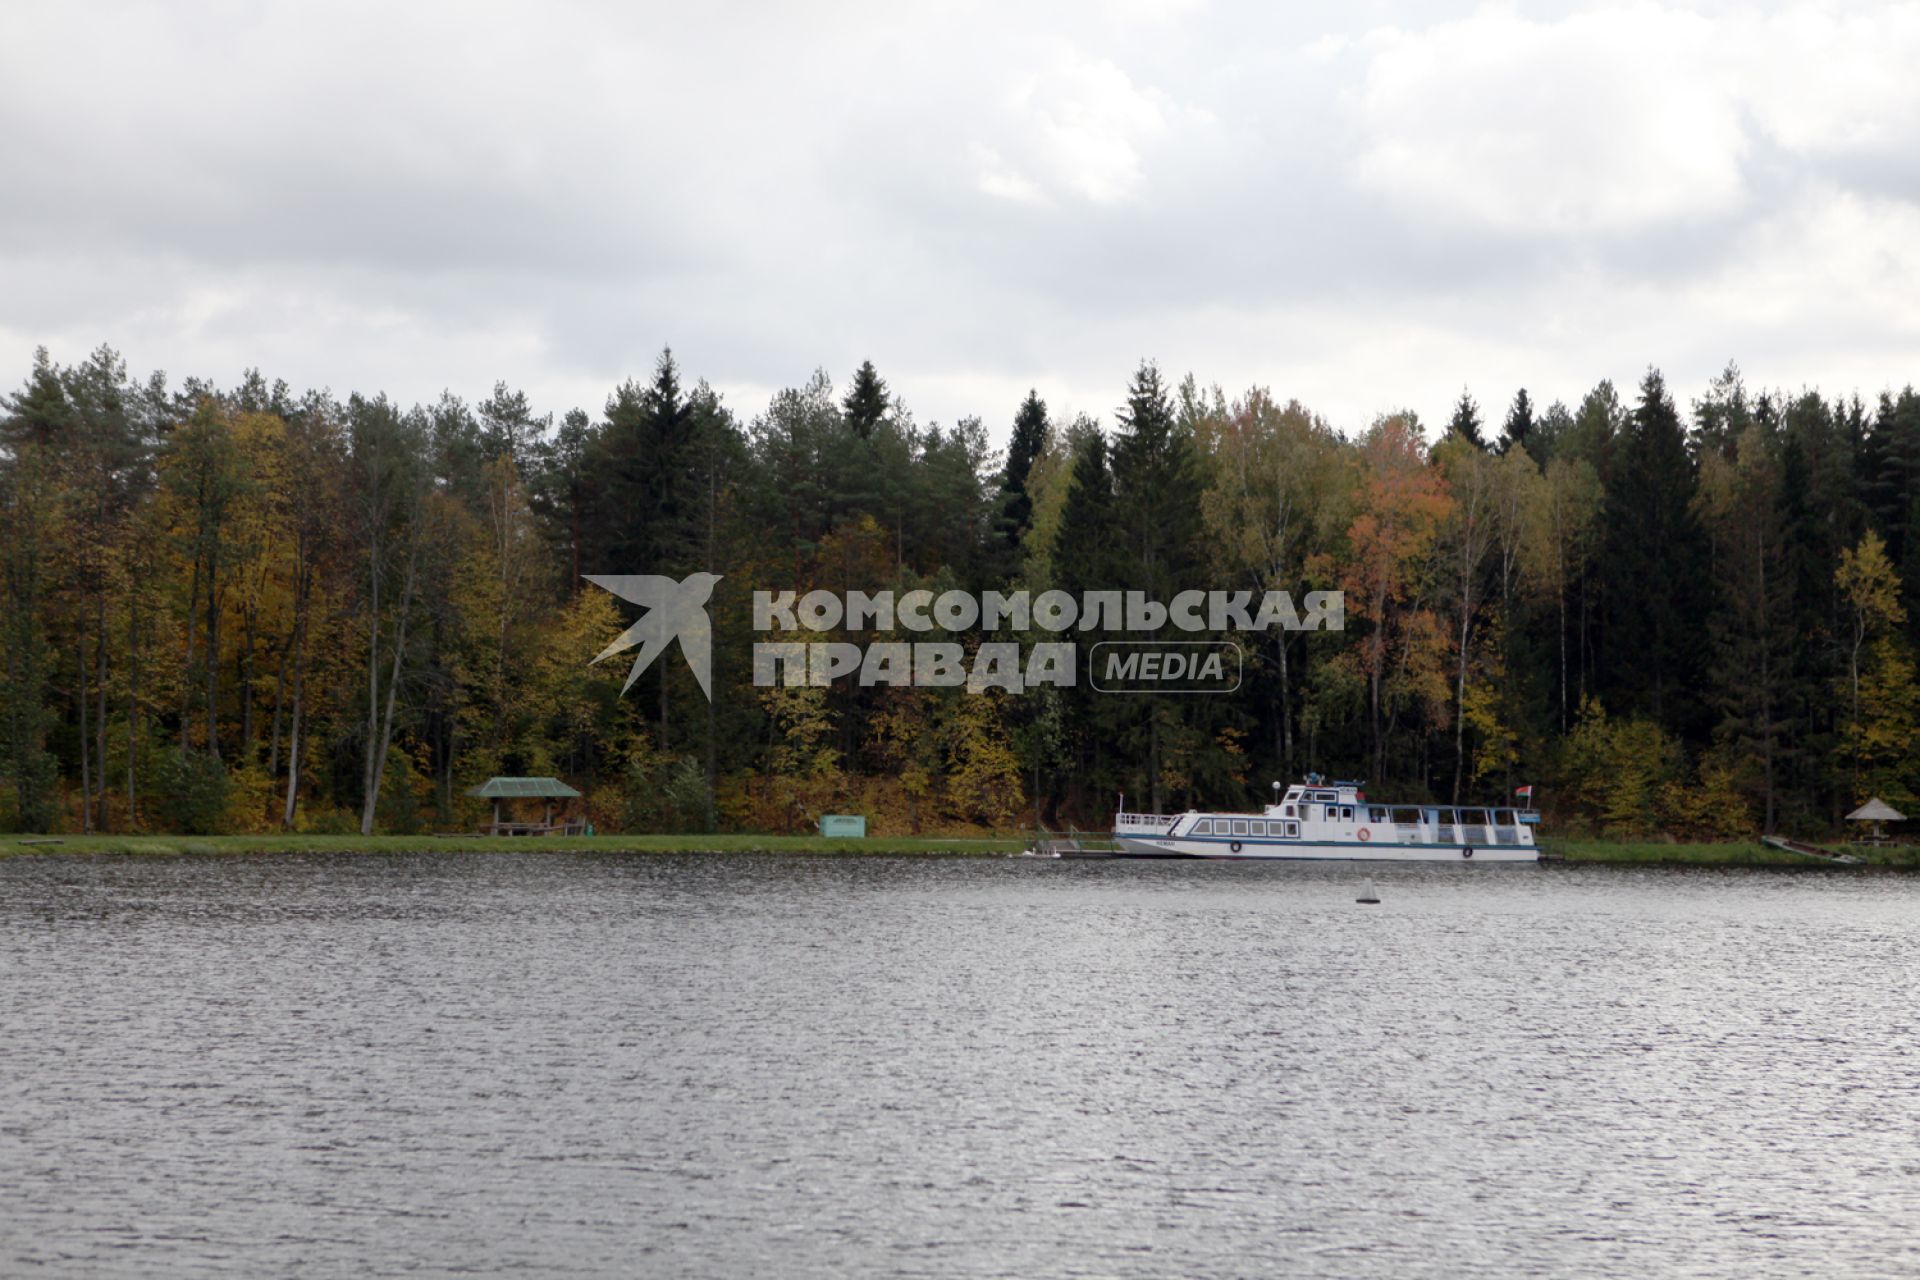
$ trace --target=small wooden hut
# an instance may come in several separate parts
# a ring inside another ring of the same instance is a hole
[[[512,836],[523,835],[582,834],[585,830],[585,821],[564,821],[558,825],[553,822],[553,802],[557,799],[578,799],[579,792],[553,777],[511,777],[497,776],[466,792],[468,796],[491,800],[493,804],[493,821],[481,829],[481,834]],[[538,798],[543,801],[543,818],[537,823],[502,817],[502,805],[507,803],[510,816],[513,801]]]
[[[1874,797],[1845,817],[1848,822],[1868,824],[1866,834],[1854,837],[1854,843],[1878,845],[1888,843],[1882,823],[1905,821],[1905,815],[1876,797]]]

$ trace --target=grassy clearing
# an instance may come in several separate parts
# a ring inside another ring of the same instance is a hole
[[[1764,844],[1757,840],[1693,844],[1601,839],[1575,839],[1547,837],[1539,841],[1544,852],[1563,857],[1570,863],[1629,865],[1677,865],[1805,868],[1827,866],[1846,868],[1844,864],[1827,863],[1818,858],[1790,853]],[[1920,868],[1920,851],[1905,845],[1876,850],[1847,849],[1869,866]],[[1822,846],[1840,850],[1836,843]]]
[[[296,853],[411,853],[590,852],[640,854],[703,853],[774,853],[851,856],[944,855],[948,856],[991,855],[1020,852],[1029,842],[1019,838],[879,837],[856,839],[738,834],[702,835],[617,835],[513,838],[408,836],[292,835],[228,836],[124,836],[110,835],[35,837],[0,836],[0,857],[39,854],[111,854],[141,856]]]
[[[1542,838],[1539,843],[1544,853],[1564,858],[1569,863],[1712,865],[1731,866],[1797,866],[1822,865],[1819,860],[1774,849],[1756,840],[1689,844],[1608,839]]]

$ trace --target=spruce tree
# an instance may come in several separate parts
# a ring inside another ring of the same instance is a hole
[[[863,362],[857,371],[852,386],[841,404],[849,427],[861,439],[871,439],[876,429],[886,416],[891,406],[891,401],[885,381],[879,376],[872,362],[868,360]]]
[[[1199,586],[1204,528],[1201,498],[1204,487],[1198,452],[1190,429],[1178,424],[1170,397],[1155,365],[1144,361],[1133,377],[1112,446],[1115,530],[1124,589],[1165,605],[1181,591]],[[1194,755],[1190,720],[1209,714],[1208,700],[1146,693],[1126,700],[1137,708],[1120,737],[1145,767],[1147,795],[1156,809],[1164,802],[1165,762],[1176,747]]]
[[[659,357],[652,382],[644,387],[629,381],[617,389],[607,403],[605,424],[595,440],[590,474],[592,521],[586,539],[590,572],[645,573],[679,576],[699,566],[688,564],[700,504],[691,490],[691,449],[695,432],[694,411],[681,390],[677,366],[668,347]]]
[[[1671,732],[1699,729],[1698,671],[1706,639],[1704,620],[1714,604],[1701,531],[1692,505],[1698,480],[1679,417],[1659,372],[1650,368],[1641,385],[1639,401],[1629,418],[1606,487],[1604,594],[1607,622],[1603,642],[1603,698],[1611,714],[1645,714]]]
[[[1482,422],[1478,405],[1467,390],[1463,388],[1460,398],[1456,404],[1448,424],[1447,432],[1459,435],[1477,448],[1486,448],[1482,435]]]
[[[1078,598],[1092,590],[1110,590],[1118,587],[1120,571],[1114,538],[1115,500],[1106,439],[1097,430],[1084,437],[1075,453],[1068,488],[1052,550],[1053,586]],[[1077,631],[1057,638],[1076,643],[1076,683],[1064,692],[1063,720],[1074,757],[1073,767],[1065,771],[1098,794],[1112,786],[1110,734],[1115,698],[1095,692],[1091,684],[1091,653],[1100,636]]]
[[[1497,449],[1503,456],[1513,448],[1526,446],[1535,424],[1533,409],[1528,392],[1523,387],[1517,393],[1507,415]]]
[[[1032,523],[1033,503],[1027,487],[1034,462],[1047,448],[1050,426],[1046,406],[1035,390],[1031,390],[1016,414],[1000,484],[999,507],[996,528],[1003,573],[1010,574],[1017,563],[1021,545]]]

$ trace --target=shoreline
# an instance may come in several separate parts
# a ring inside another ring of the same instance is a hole
[[[686,835],[606,835],[564,837],[400,836],[313,835],[297,834],[220,836],[110,835],[0,836],[0,859],[41,855],[144,857],[321,853],[427,853],[471,855],[516,852],[576,853],[586,852],[640,856],[676,854],[780,854],[832,857],[984,857],[1017,855],[1032,844],[1028,837],[867,837],[858,839],[746,834]],[[1756,840],[1701,843],[1549,838],[1540,843],[1548,865],[1678,866],[1855,870],[1920,869],[1920,846],[1853,851],[1864,859],[1857,865],[1836,864],[1771,848]]]

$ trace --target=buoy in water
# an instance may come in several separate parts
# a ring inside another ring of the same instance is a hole
[[[1380,900],[1373,882],[1370,877],[1366,882],[1361,896],[1356,899],[1357,904],[1379,904]]]

